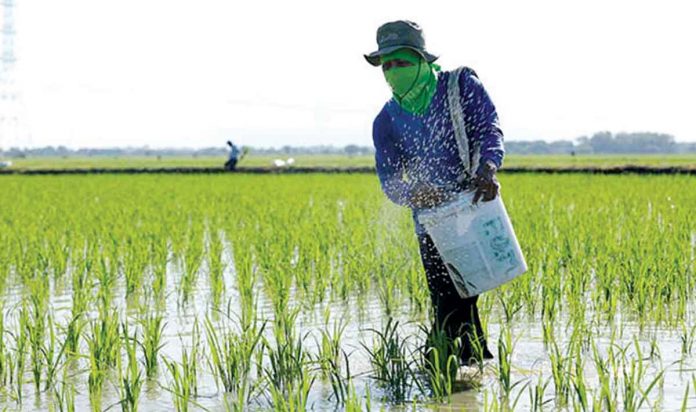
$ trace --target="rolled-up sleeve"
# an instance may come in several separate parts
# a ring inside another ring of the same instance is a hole
[[[375,149],[375,160],[376,168],[382,189],[386,196],[393,202],[399,205],[406,206],[410,206],[409,198],[410,188],[409,183],[404,180],[402,163],[394,140],[391,135],[391,125],[387,113],[383,110],[376,118],[373,124],[373,142]]]
[[[480,155],[479,163],[482,165],[489,161],[495,164],[498,169],[502,166],[504,155],[504,138],[496,109],[489,95],[473,70],[467,69],[462,71],[459,80],[467,133],[470,142],[478,146]]]

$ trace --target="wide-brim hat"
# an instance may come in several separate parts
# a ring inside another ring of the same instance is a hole
[[[367,61],[374,66],[379,66],[381,63],[381,56],[391,53],[399,49],[405,48],[410,49],[420,54],[429,64],[438,59],[438,56],[432,54],[427,51],[425,47],[425,39],[422,30],[416,23],[406,20],[399,20],[386,23],[379,27],[377,31],[377,38],[378,50],[364,56]]]

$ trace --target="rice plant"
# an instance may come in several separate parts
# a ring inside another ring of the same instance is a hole
[[[91,399],[96,402],[92,405],[98,409],[99,405],[97,401],[100,397],[103,385],[106,379],[106,375],[109,369],[116,366],[117,360],[120,355],[120,347],[119,318],[118,314],[108,313],[100,313],[100,317],[91,321],[89,330],[86,338],[89,352],[89,367],[88,386]]]
[[[369,359],[373,369],[373,377],[379,381],[387,390],[391,399],[397,402],[405,401],[409,387],[409,379],[411,375],[409,354],[407,348],[407,339],[402,338],[398,332],[399,322],[389,317],[381,330],[369,329],[374,335],[373,344],[371,348],[364,344],[363,347],[368,354]]]
[[[73,412],[77,411],[75,398],[76,394],[74,385],[68,382],[64,379],[62,383],[58,386],[53,388],[53,398],[51,406],[55,412]]]
[[[53,387],[56,383],[58,375],[61,370],[65,365],[63,361],[64,356],[69,343],[67,339],[62,342],[59,342],[53,320],[53,317],[49,315],[47,318],[48,336],[41,351],[43,355],[43,362],[45,366],[45,385],[44,390],[48,390]]]
[[[316,359],[322,374],[322,378],[328,378],[340,366],[344,353],[341,348],[341,343],[347,324],[343,318],[335,322],[331,328],[329,326],[329,313],[327,309],[325,313],[324,327],[320,330],[320,339],[315,341],[318,349]]]
[[[498,351],[498,378],[502,394],[505,398],[509,398],[512,390],[519,382],[513,384],[511,373],[513,348],[512,333],[509,326],[503,326],[501,330],[497,345]]]
[[[170,384],[168,390],[172,395],[174,406],[177,411],[187,411],[190,405],[199,406],[195,400],[198,395],[198,386],[200,339],[198,324],[196,321],[193,328],[191,347],[188,350],[182,341],[181,358],[181,362],[177,362],[169,359],[164,359],[165,364],[169,372],[170,378]]]
[[[142,333],[142,337],[139,343],[143,356],[143,361],[147,378],[153,378],[156,374],[158,370],[158,361],[160,351],[164,345],[163,337],[165,326],[163,315],[154,313],[145,313],[139,320],[140,326]]]
[[[303,393],[307,386],[311,386],[313,379],[308,377],[309,373],[308,369],[311,359],[304,346],[305,336],[298,335],[295,326],[298,310],[287,311],[281,318],[276,319],[273,325],[273,340],[263,337],[262,342],[268,358],[268,363],[264,370],[267,381],[271,388],[272,393],[289,395],[297,397],[297,402],[304,399]]]
[[[138,408],[138,402],[141,394],[143,383],[142,373],[139,367],[139,363],[137,357],[137,350],[138,344],[136,331],[130,335],[127,323],[123,322],[121,328],[122,332],[121,336],[123,341],[122,346],[125,350],[126,354],[126,361],[125,366],[120,355],[117,359],[119,376],[119,389],[121,410],[124,412],[137,412]]]
[[[223,261],[223,257],[224,245],[219,233],[217,230],[209,230],[207,234],[207,262],[212,303],[214,307],[218,307],[221,301],[225,286],[223,278],[223,272],[225,268]]]
[[[422,393],[439,402],[449,402],[454,389],[463,350],[461,337],[452,339],[444,328],[442,324],[435,323],[431,328],[420,324],[421,331],[427,336],[424,344],[421,349],[419,369],[425,373],[427,380],[427,386],[429,393],[425,390],[426,386],[420,384],[418,380],[414,379]]]
[[[249,381],[251,377],[253,355],[262,348],[261,344],[265,323],[259,327],[254,324],[237,332],[228,324],[218,326],[214,324],[210,318],[206,318],[204,324],[208,346],[208,362],[216,379],[216,383],[221,384],[223,389],[227,392],[233,392],[240,396],[245,403],[250,395],[251,385]]]

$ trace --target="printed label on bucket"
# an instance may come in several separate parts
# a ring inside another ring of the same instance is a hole
[[[498,216],[493,218],[480,221],[477,230],[482,241],[487,243],[488,248],[485,249],[489,251],[488,261],[496,266],[494,272],[502,271],[507,272],[515,268],[519,263],[516,257],[515,246],[506,229],[504,221]]]

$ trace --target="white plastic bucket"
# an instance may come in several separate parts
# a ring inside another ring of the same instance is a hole
[[[459,295],[463,297],[470,297],[495,288],[526,272],[527,266],[504,205],[500,196],[489,202],[479,201],[477,205],[472,204],[474,192],[463,192],[455,199],[441,206],[418,212],[418,219],[432,239],[446,266]]]

